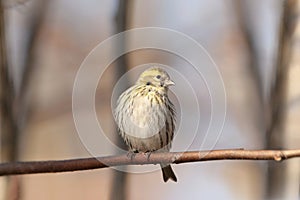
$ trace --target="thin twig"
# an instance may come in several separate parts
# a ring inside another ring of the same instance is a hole
[[[129,158],[128,155],[106,156],[107,157],[87,158],[66,160],[44,161],[21,162],[7,163],[0,164],[0,176],[23,174],[49,173],[66,172],[83,170],[87,170],[110,167],[114,166],[129,165],[160,164],[158,163],[172,163],[177,164],[193,162],[213,161],[220,160],[269,160],[280,161],[291,158],[300,157],[300,149],[290,150],[248,150],[233,149],[229,150],[222,150],[202,151],[180,152],[158,153],[152,153],[148,159],[148,155],[141,153],[136,154],[133,158]]]

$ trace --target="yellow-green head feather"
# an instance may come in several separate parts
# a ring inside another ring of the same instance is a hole
[[[138,85],[149,85],[158,87],[162,87],[166,88],[169,86],[174,85],[174,83],[170,78],[170,77],[166,71],[161,68],[157,67],[153,67],[146,70],[141,74],[136,83]]]

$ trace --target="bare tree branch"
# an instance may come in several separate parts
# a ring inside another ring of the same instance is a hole
[[[193,162],[213,161],[220,160],[269,160],[280,161],[292,158],[299,157],[300,159],[300,149],[288,150],[253,150],[231,149],[228,150],[197,151],[185,152],[153,153],[149,157],[143,153],[136,154],[132,159],[125,155],[110,156],[93,158],[87,158],[66,160],[44,161],[21,162],[7,163],[0,164],[0,176],[26,174],[47,173],[68,172],[73,171],[88,170],[102,168],[106,168],[114,166],[131,165],[157,164],[162,163],[170,163],[177,164]]]

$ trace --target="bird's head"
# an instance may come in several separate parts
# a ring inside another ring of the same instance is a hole
[[[162,88],[167,88],[170,86],[175,85],[175,84],[170,78],[166,71],[158,67],[153,67],[144,71],[139,77],[136,83],[139,85],[149,85]]]

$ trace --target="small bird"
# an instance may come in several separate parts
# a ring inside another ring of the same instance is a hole
[[[175,129],[175,111],[174,106],[168,97],[168,87],[174,85],[174,83],[170,78],[166,71],[158,67],[153,67],[144,71],[139,77],[135,85],[134,85],[121,94],[118,100],[114,115],[119,129],[119,133],[129,147],[130,153],[136,153],[141,152],[146,153],[150,153],[155,151],[160,152],[169,152]],[[161,165],[164,183],[170,179],[176,182],[178,181],[170,165],[162,164]]]

